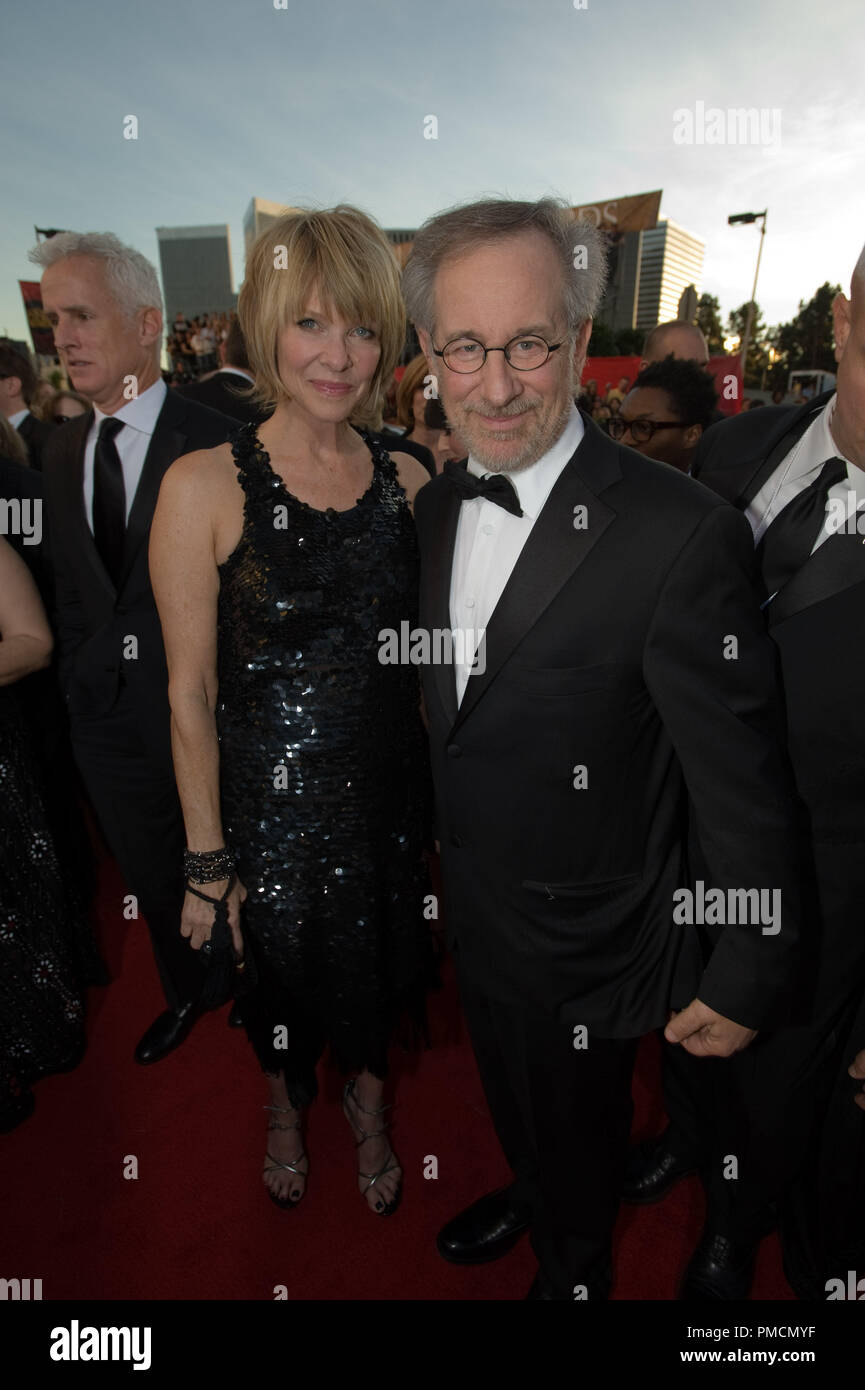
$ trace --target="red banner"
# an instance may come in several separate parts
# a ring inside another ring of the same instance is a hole
[[[717,408],[726,415],[734,415],[740,413],[743,396],[743,383],[740,357],[721,355],[709,358],[708,370],[714,379],[719,398]],[[639,373],[640,356],[588,357],[582,376],[582,385],[592,378],[597,382],[599,398],[603,398],[610,388],[618,387],[619,380],[623,377],[628,377],[628,390]]]
[[[19,282],[29,326],[34,350],[37,355],[56,356],[52,327],[44,310],[39,282]]]

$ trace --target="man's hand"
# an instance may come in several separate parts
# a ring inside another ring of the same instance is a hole
[[[696,1056],[713,1056],[728,1057],[748,1046],[756,1035],[756,1031],[738,1024],[711,1009],[696,998],[684,1010],[672,1014],[664,1033],[666,1040],[672,1043],[680,1043],[684,1049]]]
[[[862,1049],[856,1056],[852,1064],[848,1069],[848,1074],[857,1079],[865,1081],[865,1049]],[[855,1104],[865,1111],[865,1085],[854,1097]]]

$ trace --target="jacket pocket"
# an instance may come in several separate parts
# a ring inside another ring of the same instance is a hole
[[[559,898],[578,898],[612,893],[640,880],[640,874],[631,874],[607,880],[591,881],[576,883],[560,883],[526,880],[522,880],[522,887],[531,892],[539,893],[551,900]]]

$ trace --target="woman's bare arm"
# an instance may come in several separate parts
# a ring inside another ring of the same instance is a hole
[[[217,693],[217,606],[219,579],[214,550],[213,471],[216,466],[206,450],[181,457],[165,472],[151,528],[149,559],[152,586],[162,626],[168,667],[172,753],[189,849],[200,852],[224,847],[219,794],[219,755],[215,716]],[[187,893],[182,933],[191,936],[194,947],[207,938],[213,917],[211,908]],[[214,897],[220,897],[228,880],[207,884],[203,891]],[[237,924],[237,891],[228,904],[232,926]]]
[[[0,535],[0,645],[0,685],[7,685],[49,665],[53,644],[53,638],[37,587],[24,561],[7,541]]]

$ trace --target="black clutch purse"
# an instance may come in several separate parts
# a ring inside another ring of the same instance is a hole
[[[227,900],[237,881],[236,873],[232,873],[222,897],[218,899],[213,898],[187,883],[186,890],[215,907],[214,923],[209,940],[200,948],[205,970],[205,978],[200,997],[200,1007],[204,1010],[218,1007],[230,997],[241,998],[256,987],[258,976],[253,955],[245,941],[243,954],[239,956],[235,950],[228,918]]]

